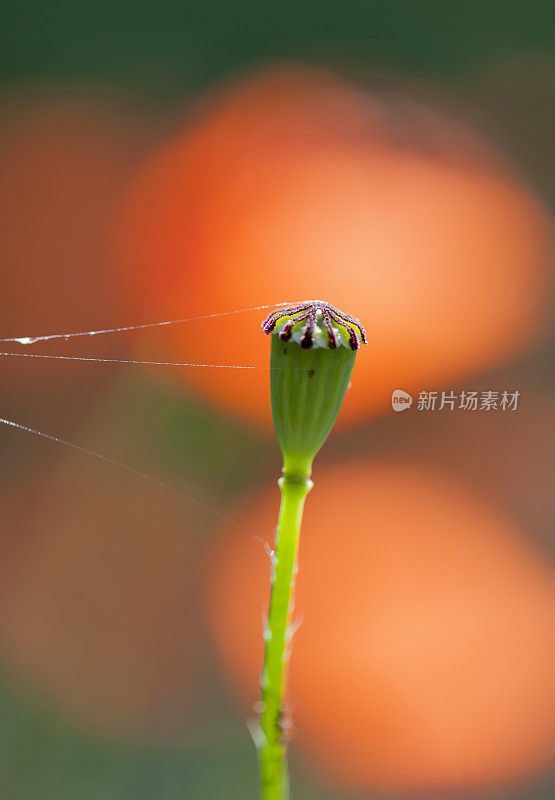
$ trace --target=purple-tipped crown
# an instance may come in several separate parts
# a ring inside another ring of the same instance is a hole
[[[261,327],[266,334],[271,334],[279,323],[279,335],[281,340],[287,342],[292,338],[294,331],[300,331],[299,345],[304,349],[309,349],[316,344],[316,334],[321,334],[323,329],[327,335],[327,346],[331,349],[336,349],[341,343],[342,332],[341,327],[345,330],[348,337],[348,346],[354,351],[367,342],[365,331],[359,320],[340,311],[332,305],[324,301],[316,300],[278,309],[267,316]],[[297,327],[301,322],[305,322],[301,329]],[[333,324],[339,326],[339,331]]]

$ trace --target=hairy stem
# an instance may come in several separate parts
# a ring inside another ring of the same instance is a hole
[[[282,497],[277,529],[268,619],[265,634],[265,651],[261,679],[261,697],[262,701],[261,722],[262,735],[259,750],[261,789],[261,800],[288,800],[289,794],[286,758],[286,733],[287,721],[284,706],[289,639],[288,632],[292,607],[299,535],[305,499],[312,486],[310,479],[310,463],[295,464],[295,469],[291,470],[284,466],[283,477],[278,481]]]
[[[265,631],[265,650],[261,681],[262,696],[260,726],[255,735],[259,754],[262,800],[289,800],[289,791],[286,758],[287,736],[290,726],[285,703],[287,665],[292,631],[290,627],[299,535],[305,499],[312,486],[310,479],[313,459],[326,440],[336,420],[349,384],[356,352],[366,337],[363,327],[358,321],[326,302],[317,300],[272,312],[262,324],[264,332],[272,335],[270,367],[271,405],[275,432],[284,460],[280,486],[282,497],[277,529],[267,627]]]

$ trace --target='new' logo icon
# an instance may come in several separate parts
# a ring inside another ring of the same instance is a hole
[[[412,396],[406,392],[400,389],[395,389],[392,394],[392,407],[394,411],[399,412],[409,409],[411,407],[413,400]]]

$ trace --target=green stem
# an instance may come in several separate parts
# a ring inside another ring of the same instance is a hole
[[[262,705],[261,718],[262,740],[259,746],[261,793],[262,800],[288,800],[289,795],[284,726],[285,713],[283,705],[286,686],[286,666],[288,654],[289,637],[288,633],[290,612],[292,605],[299,535],[305,499],[312,486],[310,479],[311,463],[295,463],[293,471],[285,464],[282,477],[278,483],[282,494],[277,530],[268,619],[265,634],[265,650],[261,681],[261,693]]]

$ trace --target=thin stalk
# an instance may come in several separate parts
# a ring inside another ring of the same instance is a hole
[[[270,314],[262,324],[264,332],[272,335],[270,369],[271,405],[275,432],[283,457],[283,469],[279,484],[282,496],[276,536],[267,627],[264,634],[265,649],[261,680],[261,704],[260,727],[255,736],[259,753],[261,800],[289,800],[289,787],[286,757],[287,736],[290,725],[285,706],[287,671],[291,633],[290,620],[297,563],[298,542],[305,499],[312,486],[310,479],[313,460],[327,438],[335,422],[348,387],[357,350],[367,338],[360,322],[326,302],[317,300],[278,310]]]
[[[286,757],[286,714],[284,710],[289,642],[289,629],[295,579],[299,536],[305,499],[312,486],[310,479],[310,467],[306,464],[303,470],[291,473],[284,467],[283,476],[278,482],[281,492],[281,503],[277,529],[268,618],[265,634],[265,651],[261,679],[262,710],[260,719],[262,734],[259,750],[261,793],[262,800],[289,800],[289,790]]]

